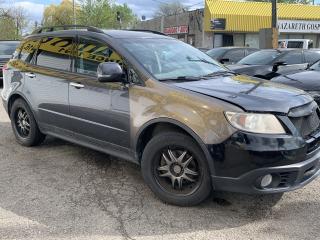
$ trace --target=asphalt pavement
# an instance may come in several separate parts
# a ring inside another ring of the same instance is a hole
[[[144,183],[138,166],[104,154],[50,137],[40,147],[26,148],[17,144],[11,129],[10,121],[3,108],[0,100],[0,239],[8,240],[13,239],[60,239],[88,239],[92,240],[109,239],[220,239],[319,239],[320,219],[320,179],[316,180],[302,189],[285,194],[277,204],[274,198],[222,193],[213,194],[207,201],[197,207],[183,208],[164,204],[156,198]]]

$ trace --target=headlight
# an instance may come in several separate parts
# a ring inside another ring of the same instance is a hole
[[[243,113],[229,112],[225,112],[225,115],[230,124],[234,127],[241,130],[248,132],[266,134],[284,134],[286,133],[283,127],[279,121],[273,114]]]

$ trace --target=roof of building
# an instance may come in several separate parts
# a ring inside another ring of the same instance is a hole
[[[214,18],[222,18],[227,19],[226,31],[232,31],[255,32],[262,28],[269,28],[271,25],[271,2],[247,2],[237,1],[215,0],[206,0],[205,15],[205,31],[211,31],[210,26],[210,20]],[[278,18],[288,20],[320,20],[320,6],[296,4],[286,4],[278,3]]]

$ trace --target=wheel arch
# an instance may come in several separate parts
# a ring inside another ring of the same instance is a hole
[[[30,106],[29,102],[26,99],[22,94],[18,93],[15,93],[13,94],[9,97],[7,105],[8,107],[8,115],[10,116],[13,103],[18,99],[19,99],[19,98],[23,100]]]
[[[208,150],[206,145],[198,135],[190,128],[184,124],[176,120],[168,118],[160,118],[158,119],[151,120],[143,125],[138,132],[134,140],[134,149],[137,158],[140,164],[143,151],[148,142],[151,140],[154,135],[162,131],[174,131],[183,133],[189,136],[196,141],[196,142],[202,150],[205,156],[209,166],[211,175],[215,173],[213,160]]]

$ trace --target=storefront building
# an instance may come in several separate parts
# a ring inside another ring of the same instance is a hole
[[[199,48],[208,48],[226,46],[247,46],[259,48],[259,33],[261,29],[271,28],[271,2],[254,2],[219,0],[205,0],[205,8],[170,16],[156,18],[145,21],[141,21],[136,27],[138,29],[147,29],[162,32]],[[320,6],[293,4],[282,4],[278,3],[278,17],[279,39],[311,39],[313,42],[313,47],[320,48]]]
[[[230,46],[242,46],[259,47],[259,33],[260,29],[271,28],[271,3],[267,2],[247,2],[216,0],[206,0],[204,14],[204,31],[210,41],[205,43],[213,47]],[[279,39],[312,39],[314,47],[320,48],[320,6],[292,4],[278,4],[278,17]]]
[[[204,13],[204,9],[197,9],[199,10],[190,11],[175,15],[160,17],[144,21],[139,22],[137,26],[134,27],[137,29],[141,29],[157,31],[161,32],[185,42],[197,47],[201,47],[201,46],[205,45],[205,42],[209,42],[213,39],[205,39],[203,25]]]

